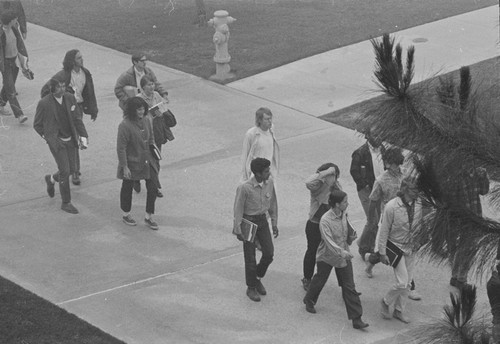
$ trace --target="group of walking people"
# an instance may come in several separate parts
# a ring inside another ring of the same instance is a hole
[[[118,78],[115,88],[115,93],[119,101],[119,105],[123,112],[123,119],[118,127],[117,140],[117,150],[118,162],[117,177],[122,180],[120,195],[120,207],[123,212],[122,221],[128,225],[134,226],[137,224],[131,214],[133,189],[140,193],[140,181],[145,180],[147,192],[144,222],[150,229],[157,230],[160,226],[151,218],[155,211],[155,202],[157,197],[163,197],[159,176],[162,144],[175,139],[170,127],[176,126],[176,119],[167,107],[168,102],[167,93],[158,82],[154,73],[146,65],[146,56],[142,52],[132,55],[132,67]],[[48,196],[55,197],[55,183],[59,184],[62,201],[61,209],[72,214],[77,214],[79,210],[71,203],[70,178],[74,185],[81,185],[80,157],[79,150],[88,148],[88,135],[82,116],[87,113],[92,121],[96,121],[98,110],[93,79],[90,71],[83,66],[83,55],[78,49],[72,49],[66,53],[63,62],[63,69],[54,75],[42,88],[40,100],[37,107],[33,126],[36,131],[47,143],[57,165],[57,172],[45,176]]]
[[[395,319],[408,324],[410,320],[406,313],[407,299],[420,300],[422,296],[416,291],[414,279],[415,254],[408,236],[429,210],[422,206],[417,185],[417,175],[411,163],[406,160],[402,149],[381,142],[371,135],[369,128],[365,133],[366,143],[353,152],[350,170],[367,220],[361,236],[357,241],[359,253],[366,265],[364,272],[367,278],[373,278],[373,267],[380,262],[393,267],[395,283],[380,300],[380,315],[385,319]],[[303,261],[303,272],[302,285],[306,293],[303,299],[307,313],[315,313],[319,296],[334,268],[348,315],[355,329],[363,329],[369,326],[362,318],[363,311],[359,295],[354,281],[352,260],[354,255],[349,248],[357,238],[357,234],[350,221],[348,213],[348,196],[343,190],[339,181],[340,169],[336,164],[329,162],[318,167],[316,172],[305,180],[305,185],[310,193],[310,208],[305,230],[307,246]],[[247,296],[253,301],[259,301],[267,292],[262,282],[268,268],[273,260],[274,248],[268,221],[270,217],[274,237],[278,237],[278,209],[276,193],[276,183],[279,166],[279,147],[273,130],[271,110],[261,107],[256,113],[256,124],[245,134],[242,156],[242,177],[235,196],[233,234],[243,242]],[[474,194],[462,192],[462,197],[472,197],[476,206],[480,196],[488,192],[487,176],[479,171],[470,179],[476,187]],[[461,274],[459,283],[454,268],[450,285],[461,290],[466,283],[466,272]],[[255,238],[248,239],[242,229],[248,221],[256,225]],[[261,259],[257,263],[256,248],[262,251]],[[396,250],[396,260],[392,254]]]

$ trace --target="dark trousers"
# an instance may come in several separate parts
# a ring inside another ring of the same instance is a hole
[[[314,270],[316,263],[316,255],[318,247],[321,241],[321,236],[318,223],[314,223],[310,221],[307,221],[305,230],[307,241],[307,249],[304,256],[303,263],[303,274],[305,279],[311,280],[314,274]]]
[[[359,296],[356,290],[353,275],[353,270],[351,261],[347,260],[347,266],[342,268],[335,268],[335,270],[339,286],[342,288],[342,295],[345,305],[348,317],[351,320],[362,316],[362,308]],[[309,289],[305,297],[306,300],[311,300],[315,305],[322,290],[328,279],[333,267],[325,262],[317,262],[317,272],[314,276],[309,287]]]
[[[367,223],[364,228],[361,236],[358,241],[358,245],[359,249],[358,251],[363,258],[364,260],[364,255],[367,253],[374,252],[375,244],[378,228],[379,227],[372,227],[367,224],[369,223]]]
[[[3,86],[0,92],[0,101],[1,105],[5,105],[8,101],[15,117],[18,118],[22,116],[23,112],[17,99],[15,85],[19,71],[19,69],[15,62],[17,58],[6,58],[4,62],[4,70],[2,74],[3,78]]]
[[[58,145],[56,148],[49,144],[49,147],[58,167],[58,171],[53,176],[54,180],[59,183],[59,187],[62,200],[63,203],[69,203],[71,200],[69,177],[74,171],[75,159],[75,153],[77,149],[74,144],[71,140],[67,142],[60,140]]]
[[[258,225],[255,239],[260,243],[262,254],[261,258],[258,264],[256,262],[256,247],[254,243],[244,241],[243,246],[245,265],[245,271],[246,285],[251,288],[257,287],[257,278],[261,278],[264,277],[269,266],[273,260],[274,248],[268,222],[265,214],[262,215],[253,216],[244,215],[244,217]]]
[[[135,180],[127,179],[123,179],[120,194],[120,206],[122,210],[127,213],[131,210],[132,201],[133,187]],[[145,179],[147,192],[146,199],[146,213],[154,214],[155,206],[155,201],[157,197],[157,188],[153,178]],[[150,166],[150,173],[156,175],[156,171]]]

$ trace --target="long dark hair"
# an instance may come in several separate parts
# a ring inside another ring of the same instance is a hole
[[[132,97],[127,100],[125,104],[124,115],[124,117],[132,121],[136,121],[138,119],[137,114],[137,110],[142,107],[143,107],[145,111],[145,115],[148,110],[148,106],[144,99],[140,97]]]
[[[78,51],[80,50],[74,49],[67,51],[63,61],[63,69],[66,71],[70,71],[74,68],[76,55],[80,52]]]

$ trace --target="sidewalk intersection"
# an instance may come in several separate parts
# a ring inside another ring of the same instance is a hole
[[[302,180],[325,161],[333,161],[341,167],[340,181],[350,198],[350,215],[359,232],[365,221],[348,169],[351,152],[363,141],[351,131],[316,118],[371,96],[373,57],[369,42],[363,42],[306,59],[223,86],[159,65],[149,63],[169,91],[172,111],[177,115],[176,139],[165,147],[161,176],[165,198],[157,201],[157,220],[161,230],[154,232],[141,225],[132,229],[122,224],[118,201],[120,183],[116,178],[116,129],[122,117],[112,90],[117,76],[131,64],[128,55],[31,24],[28,44],[35,81],[19,80],[20,104],[28,104],[29,124],[20,126],[11,118],[0,118],[0,274],[130,344],[197,343],[396,343],[405,338],[404,332],[418,323],[440,315],[443,304],[448,301],[448,270],[421,263],[417,270],[417,285],[424,299],[410,304],[411,325],[381,320],[378,313],[380,298],[393,281],[391,271],[381,266],[370,281],[363,275],[363,264],[358,257],[354,260],[355,282],[363,294],[364,320],[371,324],[367,331],[354,331],[346,317],[340,290],[332,278],[325,288],[314,316],[305,311],[302,302],[301,261],[305,248],[304,226],[307,218],[309,196]],[[259,305],[249,301],[245,294],[242,249],[231,234],[233,201],[240,170],[239,157],[244,131],[253,125],[254,111],[261,106],[272,108],[282,156],[282,170],[279,178],[280,236],[275,242],[275,259],[265,279],[268,294]],[[100,111],[96,123],[85,119],[90,141],[89,149],[82,154],[82,186],[72,188],[74,202],[81,213],[75,216],[60,212],[58,194],[53,200],[46,197],[43,175],[53,171],[55,164],[47,148],[31,127],[41,85],[58,70],[65,52],[76,47],[81,51],[86,65],[93,74]],[[427,43],[416,43],[417,78],[498,56],[498,5],[397,33],[405,44],[425,37]],[[133,214],[139,219],[146,200],[145,193],[134,195]],[[488,311],[484,289],[479,286],[479,311]]]

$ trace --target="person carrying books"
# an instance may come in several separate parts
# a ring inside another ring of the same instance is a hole
[[[267,218],[267,213],[270,216],[274,238],[278,237],[279,233],[277,225],[278,213],[277,200],[273,180],[270,176],[271,175],[270,168],[271,162],[264,158],[256,158],[251,161],[250,166],[253,176],[249,179],[238,186],[234,204],[234,220],[233,233],[243,244],[245,267],[245,274],[247,289],[246,295],[253,301],[257,302],[261,300],[260,295],[267,295],[266,290],[261,281],[273,259],[274,253],[274,248]],[[245,240],[242,231],[243,218],[257,225],[254,242]],[[258,244],[261,248],[262,254],[261,258],[258,264],[256,262],[256,247]]]
[[[393,317],[405,323],[411,322],[405,315],[405,308],[412,280],[414,265],[414,255],[408,245],[407,238],[413,227],[418,223],[422,216],[422,209],[421,205],[417,200],[419,191],[416,185],[416,181],[411,175],[403,178],[397,197],[389,201],[385,206],[383,213],[378,235],[378,248],[381,262],[387,265],[393,265],[396,282],[383,298],[381,302],[381,314],[384,319],[392,319]],[[388,240],[396,246],[401,256],[400,261],[396,264],[392,264],[387,251]],[[393,313],[389,312],[392,307],[394,309]]]

